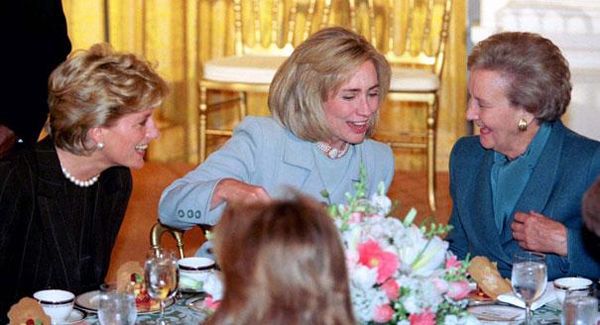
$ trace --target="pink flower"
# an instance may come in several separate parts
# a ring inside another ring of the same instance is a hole
[[[448,287],[448,282],[442,279],[438,278],[435,278],[431,280],[433,284],[440,294],[443,294],[447,292],[449,288]]]
[[[465,280],[460,280],[462,281],[458,281],[449,283],[449,286],[447,295],[451,298],[455,300],[459,300],[463,299],[467,297],[471,290],[469,283]]]
[[[382,284],[381,288],[385,293],[388,298],[389,299],[393,301],[397,299],[398,299],[400,292],[400,287],[396,281],[392,278],[390,278]]]
[[[411,314],[409,317],[409,321],[411,325],[435,325],[435,315],[431,311],[427,309],[427,310],[420,314]]]
[[[377,283],[382,283],[396,272],[399,266],[398,257],[393,253],[382,250],[378,243],[372,240],[370,240],[358,246],[359,258],[359,263],[368,267],[377,269]]]
[[[461,263],[454,254],[451,257],[446,260],[445,268],[448,269],[455,269],[460,267],[461,265]]]
[[[204,307],[213,311],[215,311],[219,306],[221,302],[220,300],[213,300],[213,298],[211,295],[207,295],[203,302]]]
[[[394,314],[394,311],[391,306],[387,304],[384,304],[377,307],[375,313],[373,320],[377,323],[385,323],[389,322],[392,318]]]
[[[361,222],[362,221],[363,213],[361,212],[354,212],[350,215],[348,223],[349,222],[351,224],[357,224]]]

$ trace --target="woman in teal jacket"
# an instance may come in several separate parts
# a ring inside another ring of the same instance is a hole
[[[450,185],[453,207],[450,223],[454,228],[448,236],[451,250],[460,257],[482,255],[496,262],[503,277],[510,277],[513,253],[525,250],[545,253],[549,280],[564,276],[582,276],[594,279],[600,278],[600,265],[594,256],[593,246],[582,223],[581,204],[583,194],[600,173],[600,143],[577,134],[564,126],[560,120],[570,101],[571,85],[568,64],[558,48],[550,41],[538,35],[529,33],[509,32],[494,35],[478,44],[469,57],[468,64],[470,75],[468,85],[469,100],[467,118],[479,128],[479,135],[460,139],[455,145],[450,158]]]

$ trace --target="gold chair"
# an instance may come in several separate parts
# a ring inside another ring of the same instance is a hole
[[[268,1],[260,0],[233,0],[235,55],[208,60],[203,66],[203,76],[199,83],[200,98],[199,111],[200,116],[199,125],[198,153],[200,163],[206,158],[207,144],[207,136],[231,136],[233,128],[217,127],[209,127],[207,121],[210,108],[217,106],[224,102],[209,103],[208,95],[210,90],[232,91],[239,93],[239,117],[238,121],[247,115],[246,96],[247,92],[267,93],[272,79],[277,69],[290,54],[295,46],[307,38],[313,31],[314,24],[318,28],[325,26],[328,22],[331,6],[331,0],[318,1],[314,0],[294,0],[280,1],[272,0]]]
[[[184,244],[183,239],[184,231],[166,226],[159,222],[157,222],[152,226],[150,234],[150,238],[151,248],[156,251],[161,247],[160,242],[161,244],[161,239],[162,235],[166,232],[170,233],[175,240],[178,250],[180,258],[184,258]]]
[[[390,90],[388,98],[393,101],[423,103],[427,109],[424,129],[416,132],[398,132],[393,135],[375,134],[376,138],[389,144],[393,147],[425,150],[427,155],[428,202],[432,211],[436,210],[435,156],[438,109],[438,93],[441,83],[441,75],[444,62],[444,53],[449,28],[452,0],[387,0],[384,8],[377,7],[373,0],[359,3],[355,0],[349,0],[351,26],[354,30],[362,33],[385,54],[392,67],[392,74]],[[380,37],[377,37],[377,27],[381,27]]]

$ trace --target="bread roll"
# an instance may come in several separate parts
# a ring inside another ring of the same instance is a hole
[[[481,256],[477,256],[472,259],[467,271],[476,282],[478,286],[485,294],[494,299],[501,294],[513,291],[512,290],[511,283],[506,279],[501,276],[497,268],[496,264],[491,262],[487,257]]]

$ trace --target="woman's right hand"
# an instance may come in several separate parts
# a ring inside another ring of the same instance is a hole
[[[220,181],[215,188],[211,201],[211,210],[224,202],[240,202],[244,203],[261,202],[267,202],[271,200],[271,198],[263,187],[255,186],[235,179],[227,178]]]

